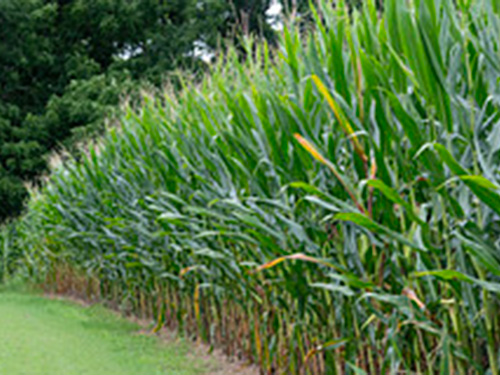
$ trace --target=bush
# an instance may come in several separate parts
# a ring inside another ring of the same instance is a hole
[[[324,5],[315,10],[316,31],[302,35],[291,26],[284,30],[275,62],[264,45],[247,45],[251,59],[241,64],[233,51],[222,57],[211,75],[197,86],[186,81],[184,90],[145,99],[142,110],[125,114],[119,128],[111,129],[101,142],[91,145],[82,163],[70,162],[55,171],[47,187],[31,199],[28,215],[18,224],[17,246],[23,249],[29,272],[55,274],[67,266],[100,279],[102,295],[131,303],[134,311],[158,318],[158,327],[165,323],[224,348],[227,353],[252,359],[267,373],[368,374],[498,374],[500,263],[498,238],[500,206],[498,171],[499,143],[500,19],[495,0],[468,2],[445,0],[411,1],[387,0],[381,13],[370,0],[358,11]]]

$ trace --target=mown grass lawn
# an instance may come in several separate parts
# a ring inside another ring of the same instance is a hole
[[[67,302],[47,299],[37,295],[9,292],[0,292],[0,374],[19,375],[178,375],[195,375],[203,373],[201,364],[189,356],[187,342],[163,343],[155,337],[137,334],[139,327],[132,323],[119,317],[100,306],[84,307]]]

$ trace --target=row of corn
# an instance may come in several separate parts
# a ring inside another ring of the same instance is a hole
[[[386,0],[381,9],[371,0],[354,9],[339,1],[335,4],[319,1],[311,10],[312,25],[297,18],[284,28],[278,48],[247,40],[245,62],[236,50],[226,51],[203,81],[182,80],[183,88],[145,96],[142,108],[129,109],[99,142],[88,145],[83,161],[66,161],[54,170],[46,187],[33,193],[26,215],[14,225],[16,234],[10,245],[21,252],[17,270],[55,287],[79,289],[114,302],[133,313],[156,319],[156,330],[166,325],[259,366],[263,374],[499,374],[500,356],[500,244],[499,147],[500,143],[500,6],[496,0]]]

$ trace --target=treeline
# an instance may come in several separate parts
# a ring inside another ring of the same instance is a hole
[[[273,32],[265,14],[272,0],[238,0],[234,1],[214,0],[177,0],[173,1],[151,0],[2,0],[0,6],[0,222],[21,212],[27,195],[26,182],[36,183],[47,168],[47,154],[58,147],[67,147],[98,132],[104,125],[104,118],[111,117],[120,99],[145,83],[160,86],[168,74],[178,67],[196,73],[205,67],[199,56],[203,49],[216,50],[225,39],[235,40],[243,33],[253,33],[272,40]]]

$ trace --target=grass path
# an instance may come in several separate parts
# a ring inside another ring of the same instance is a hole
[[[197,375],[203,374],[201,362],[188,355],[188,345],[184,343],[161,343],[157,338],[136,334],[138,327],[99,306],[83,307],[67,302],[47,299],[35,295],[8,292],[0,294],[0,374],[19,375]]]

